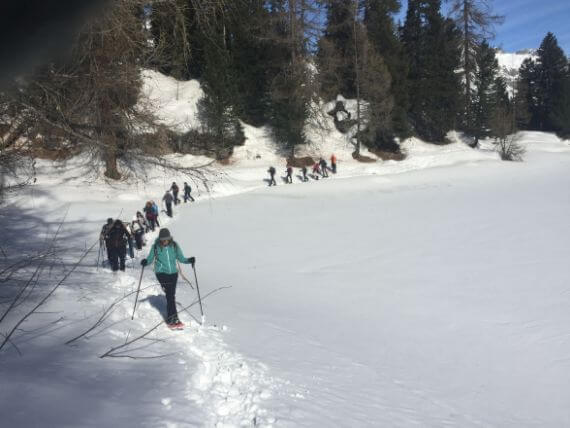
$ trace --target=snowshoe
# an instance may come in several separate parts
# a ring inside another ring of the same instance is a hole
[[[178,321],[176,322],[167,324],[168,328],[172,330],[182,330],[184,329],[184,325],[182,322]]]

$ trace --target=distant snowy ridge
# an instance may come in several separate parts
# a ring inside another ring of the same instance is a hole
[[[496,52],[496,56],[499,66],[499,76],[504,78],[505,80],[511,96],[513,95],[515,79],[518,79],[520,67],[527,58],[537,59],[537,54],[535,50],[530,49],[518,51],[515,53],[508,53],[498,49]]]

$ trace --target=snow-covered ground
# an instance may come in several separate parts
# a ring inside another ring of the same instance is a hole
[[[197,202],[176,207],[174,220],[162,219],[187,254],[197,256],[197,272],[206,315],[206,326],[199,327],[200,312],[196,304],[180,317],[190,326],[181,332],[170,332],[161,323],[165,300],[151,272],[145,272],[137,315],[130,321],[143,250],[123,274],[95,268],[97,252],[93,250],[45,306],[21,326],[0,356],[0,410],[2,426],[96,427],[275,426],[502,426],[570,426],[567,404],[570,399],[569,271],[570,145],[549,134],[523,133],[520,141],[528,150],[525,163],[502,163],[493,151],[474,151],[460,142],[438,147],[415,140],[406,141],[407,160],[359,164],[342,152],[344,141],[324,138],[320,150],[325,157],[333,149],[340,158],[338,175],[327,179],[268,188],[263,180],[269,163],[284,169],[284,160],[273,153],[270,139],[263,129],[246,128],[247,144],[237,150],[232,165],[213,168],[221,174],[209,194],[199,187]],[[42,280],[30,296],[29,304],[22,304],[1,325],[3,334],[46,292],[95,240],[107,216],[130,219],[149,197],[158,200],[171,182],[184,180],[152,169],[148,183],[113,185],[87,177],[80,158],[63,165],[39,162],[37,183],[10,197],[2,212],[2,267],[45,247],[65,214],[66,221],[57,244],[57,265],[43,271]],[[185,307],[195,301],[196,293],[181,278],[176,299]],[[0,315],[4,312],[15,284],[1,274]],[[155,331],[109,358],[99,356],[158,325]],[[100,326],[68,346],[63,343],[88,330],[117,299],[117,305]],[[192,271],[185,268],[186,276],[194,283]],[[180,162],[197,160],[182,156]]]

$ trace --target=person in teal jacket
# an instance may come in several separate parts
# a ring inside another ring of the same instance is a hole
[[[181,248],[172,238],[168,229],[162,228],[159,232],[159,236],[152,246],[146,259],[141,260],[141,266],[146,266],[154,261],[154,271],[159,282],[166,295],[167,307],[167,315],[166,322],[171,327],[182,327],[183,325],[178,318],[175,300],[176,287],[178,275],[177,261],[194,266],[195,262],[195,257],[186,258]]]

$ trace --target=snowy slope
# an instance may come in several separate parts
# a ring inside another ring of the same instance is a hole
[[[312,144],[296,154],[328,157],[334,152],[339,158],[339,173],[328,179],[267,188],[265,180],[269,164],[284,172],[285,158],[277,153],[269,131],[244,124],[247,142],[236,150],[229,165],[211,164],[209,187],[194,182],[196,203],[176,207],[174,220],[161,215],[161,225],[169,227],[187,256],[195,255],[207,324],[199,327],[200,312],[196,304],[180,316],[189,326],[184,332],[170,332],[161,324],[165,309],[164,297],[151,271],[144,272],[140,302],[134,320],[130,320],[140,272],[139,262],[149,246],[128,263],[127,272],[116,274],[95,267],[97,252],[93,250],[41,311],[24,323],[0,357],[0,410],[2,426],[124,427],[353,426],[570,426],[567,409],[570,396],[568,324],[568,235],[570,143],[547,133],[520,133],[520,141],[528,151],[525,163],[503,163],[491,149],[471,150],[456,133],[450,133],[451,145],[435,146],[413,138],[403,142],[407,160],[361,164],[351,158],[352,146],[329,122],[307,130]],[[96,239],[103,221],[110,216],[129,220],[148,198],[158,201],[174,179],[180,183],[190,178],[147,165],[146,180],[112,183],[97,177],[91,159],[80,156],[64,163],[38,161],[38,182],[9,198],[2,214],[2,268],[45,247],[65,215],[53,267],[45,272],[30,297],[0,327],[3,334],[35,303]],[[180,125],[180,133],[197,125],[190,120],[201,91],[192,81],[173,97],[175,82],[153,74],[158,90],[153,96],[166,123]],[[196,293],[181,277],[176,298],[184,307],[196,302]],[[14,293],[4,273],[0,277],[0,315]],[[169,159],[186,167],[210,162],[204,157],[171,155]],[[98,357],[156,326],[148,336],[108,358]],[[89,330],[109,307],[113,309],[100,325],[68,346],[63,343]],[[195,283],[191,269],[184,267],[185,276]]]
[[[12,347],[0,354],[0,409],[5,426],[238,426],[529,426],[564,426],[570,424],[566,407],[570,394],[567,361],[570,344],[567,340],[568,274],[568,189],[569,144],[543,133],[526,133],[522,141],[529,150],[526,163],[516,164],[467,157],[461,146],[434,147],[414,140],[407,143],[412,154],[405,163],[386,163],[370,174],[350,177],[351,165],[347,160],[342,177],[269,189],[255,184],[256,166],[242,166],[242,180],[228,180],[231,192],[219,185],[218,195],[249,192],[229,198],[206,199],[203,194],[197,203],[176,208],[173,222],[161,217],[188,255],[198,256],[197,270],[203,297],[220,287],[232,286],[204,299],[207,324],[203,329],[191,320],[201,318],[196,305],[180,316],[191,326],[184,332],[170,332],[160,326],[142,345],[121,354],[126,358],[99,359],[99,355],[160,323],[165,301],[150,272],[145,273],[139,307],[134,322],[130,318],[139,271],[137,262],[121,275],[95,269],[93,252],[39,315],[28,320],[14,340],[22,356]],[[161,182],[142,188],[96,184],[80,187],[59,182],[57,172],[41,170],[38,184],[9,201],[3,224],[4,229],[39,238],[56,229],[65,207],[69,207],[60,250],[69,265],[94,238],[104,218],[120,214],[127,218],[144,203],[143,195],[160,196]],[[106,307],[127,294],[104,324],[70,346],[62,344],[92,326]],[[181,280],[177,299],[185,306],[197,295]],[[16,246],[32,245],[29,239],[2,232]],[[126,356],[163,358],[132,360]],[[239,165],[233,165],[231,174],[238,175]]]

